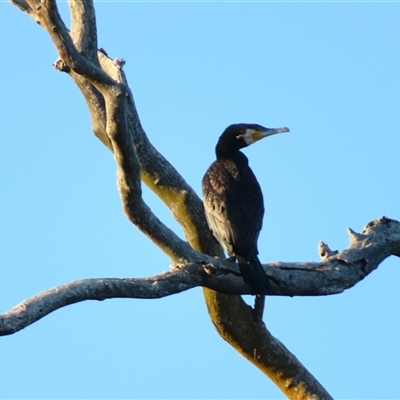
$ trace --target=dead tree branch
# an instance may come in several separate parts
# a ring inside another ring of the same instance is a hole
[[[228,295],[250,294],[249,289],[240,277],[236,264],[225,261],[221,261],[205,255],[201,261],[174,265],[172,270],[152,277],[137,279],[130,278],[122,279],[113,278],[87,279],[71,282],[46,291],[26,300],[0,316],[0,335],[12,334],[28,326],[48,314],[67,305],[88,300],[102,300],[114,298],[160,298],[178,293],[200,286]],[[336,295],[353,286],[378,267],[381,262],[390,255],[400,255],[400,222],[383,217],[367,224],[361,234],[351,233],[352,241],[349,247],[341,252],[324,258],[321,263],[270,263],[263,266],[273,282],[272,292],[267,295],[300,296]],[[263,321],[253,316],[253,320],[258,324]]]
[[[92,0],[70,1],[71,31],[67,29],[59,14],[55,0],[11,0],[11,2],[29,15],[47,31],[59,54],[55,67],[72,77],[85,98],[90,112],[94,134],[114,153],[118,174],[118,186],[126,216],[170,257],[175,270],[146,279],[104,279],[77,281],[50,290],[25,301],[0,317],[0,330],[2,334],[9,334],[20,330],[58,308],[80,301],[92,299],[100,300],[116,297],[161,297],[203,285],[205,298],[211,319],[220,335],[245,357],[265,373],[292,399],[315,398],[327,399],[331,398],[320,384],[280,342],[272,336],[240,297],[231,294],[248,294],[248,289],[240,279],[235,265],[224,263],[206,255],[221,256],[222,251],[212,238],[205,221],[202,203],[194,191],[164,157],[152,146],[141,125],[132,94],[123,71],[123,60],[109,58],[104,50],[97,50],[97,32],[94,8]],[[273,283],[271,295],[315,295],[339,293],[362,279],[390,255],[399,255],[399,222],[383,218],[368,225],[360,235],[350,231],[352,242],[349,248],[340,253],[331,252],[325,244],[320,245],[321,263],[275,263],[266,265],[266,270]],[[169,208],[184,231],[187,242],[183,241],[154,215],[141,198],[140,178]]]

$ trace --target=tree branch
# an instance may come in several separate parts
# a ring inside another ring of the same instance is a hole
[[[182,292],[195,287],[202,286],[229,296],[220,296],[226,301],[236,302],[233,295],[250,294],[248,286],[242,280],[236,264],[204,255],[200,262],[175,264],[173,270],[151,277],[139,279],[119,279],[115,278],[87,279],[71,282],[43,292],[21,303],[9,311],[0,315],[0,335],[12,334],[22,329],[48,314],[67,305],[87,300],[102,300],[114,298],[159,298]],[[353,286],[376,268],[390,254],[400,256],[400,222],[383,217],[368,223],[362,233],[356,236],[348,248],[319,263],[272,263],[264,265],[266,271],[273,281],[272,291],[268,295],[300,296],[309,295],[315,296],[337,294]],[[262,324],[261,319],[251,311],[253,324]],[[239,313],[247,312],[250,307],[246,306]],[[232,329],[230,335],[237,336]],[[261,309],[264,304],[259,304]],[[263,311],[259,309],[259,315]]]
[[[71,28],[70,35],[77,50],[81,53],[92,63],[100,67],[100,65],[97,54],[97,33],[95,11],[92,1],[83,1],[69,0],[70,13],[71,17]]]
[[[317,380],[285,346],[268,331],[264,323],[255,319],[253,310],[248,306],[244,305],[241,297],[218,294],[214,300],[207,302],[208,306],[218,306],[217,312],[209,308],[209,313],[211,317],[217,316],[227,322],[222,323],[212,317],[212,321],[219,334],[241,354],[249,361],[268,376],[282,391],[291,400],[305,400],[315,399],[332,400],[331,396]]]
[[[113,151],[110,138],[107,131],[107,120],[111,118],[107,113],[104,95],[104,91],[119,89],[128,92],[124,111],[129,133],[133,138],[141,167],[141,179],[167,206],[171,211],[174,217],[182,227],[187,240],[194,249],[216,255],[222,256],[222,250],[213,239],[207,226],[202,203],[195,192],[165,158],[153,147],[141,125],[132,94],[125,76],[122,70],[123,62],[119,59],[110,59],[104,51],[97,51],[96,46],[94,11],[92,1],[70,2],[72,29],[69,33],[59,14],[54,0],[27,0],[34,5],[29,15],[37,21],[49,34],[60,56],[55,64],[56,68],[69,74],[74,80],[82,92],[88,105],[91,116],[93,130],[95,134],[108,148]],[[17,0],[11,0],[17,6]]]
[[[82,35],[86,32],[91,32],[95,31],[94,20],[94,14],[91,2],[82,2],[91,6],[72,6],[71,13],[74,19],[76,38],[80,47],[85,47],[89,52],[88,56],[79,52],[74,43],[58,12],[55,2],[51,0],[43,0],[43,6],[37,7],[37,14],[40,18],[41,24],[51,37],[61,58],[73,72],[85,78],[102,96],[104,100],[106,120],[105,125],[117,165],[118,185],[125,213],[131,221],[173,260],[181,258],[192,259],[196,257],[196,253],[191,247],[157,219],[143,200],[141,194],[140,176],[141,166],[137,156],[132,133],[132,124],[129,123],[132,112],[132,104],[129,100],[131,95],[126,86],[122,81],[121,63],[116,63],[106,72],[101,68],[97,58],[97,50],[93,47],[96,43],[95,36],[87,40]],[[79,18],[79,12],[83,13],[87,9],[89,18],[84,20],[83,15]]]
[[[114,61],[108,69],[107,73],[89,59],[80,54],[77,50],[67,29],[61,19],[54,1],[50,0],[43,0],[45,6],[37,8],[37,13],[41,20],[41,24],[51,37],[63,61],[74,73],[85,78],[103,96],[106,117],[105,128],[118,166],[118,185],[125,213],[131,221],[141,230],[172,259],[185,258],[189,253],[192,260],[195,255],[193,249],[170,230],[157,219],[141,198],[140,179],[140,172],[142,168],[146,172],[146,166],[162,163],[157,171],[171,171],[172,167],[154,151],[148,152],[152,147],[143,134],[130,90],[126,84],[126,80],[121,68],[124,63]],[[179,216],[187,210],[186,215],[180,222],[187,220],[189,215],[195,214],[200,221],[200,214],[205,225],[203,207],[197,207],[196,213],[191,213],[186,204],[189,191],[194,198],[194,192],[186,184],[184,190],[174,191],[173,196],[169,193],[163,197],[168,197],[171,209],[181,206],[179,211],[174,213]],[[84,20],[77,18],[77,8],[70,12],[79,20],[75,24],[78,32],[93,31],[93,17],[90,13],[89,22],[84,22],[90,27],[86,29],[81,27]],[[172,173],[162,175],[168,175],[168,186],[162,186],[171,188],[171,183],[177,180],[178,173],[173,169]],[[142,148],[140,164],[135,148]],[[155,182],[156,186],[160,185],[160,174],[158,174]],[[95,39],[87,42],[87,46],[95,44]],[[198,240],[204,235],[194,235]],[[208,233],[207,243],[212,242]],[[178,179],[180,184],[184,183],[183,179]],[[132,138],[136,138],[135,146]],[[97,105],[103,102],[97,100]],[[191,223],[191,227],[198,225]],[[82,38],[78,35],[80,43]],[[110,63],[104,63],[109,67]],[[208,232],[206,228],[203,232]],[[180,198],[178,202],[178,193]]]
[[[229,296],[220,293],[248,293],[248,289],[239,277],[236,265],[228,265],[194,251],[156,218],[141,199],[139,176],[166,204],[182,227],[192,249],[213,255],[222,255],[221,250],[213,240],[206,224],[202,203],[196,194],[171,165],[150,143],[141,125],[129,87],[122,69],[123,61],[109,59],[104,51],[97,52],[95,18],[92,0],[70,1],[72,28],[69,33],[58,13],[54,0],[10,0],[47,30],[61,58],[56,64],[56,68],[68,73],[81,89],[89,108],[94,134],[114,153],[118,167],[119,187],[125,211],[129,218],[175,261],[177,268],[161,279],[160,275],[142,280],[94,280],[73,282],[74,288],[55,289],[43,304],[40,295],[26,301],[9,312],[15,314],[0,316],[0,330],[9,334],[12,329],[21,329],[43,316],[44,304],[48,313],[73,302],[97,298],[95,294],[111,298],[109,290],[113,288],[115,297],[134,297],[139,293],[168,295],[197,286],[205,287],[204,294],[211,319],[220,335],[275,382],[291,398],[331,398],[323,388],[286,348],[270,334],[239,296]],[[351,246],[341,253],[334,253],[324,243],[320,244],[321,263],[272,263],[265,267],[273,283],[271,295],[314,295],[339,293],[362,279],[391,254],[399,256],[399,222],[381,218],[358,235],[349,229],[352,241]],[[19,317],[26,322],[24,326],[18,325]],[[129,292],[135,296],[125,296]],[[144,216],[138,214],[138,209]]]

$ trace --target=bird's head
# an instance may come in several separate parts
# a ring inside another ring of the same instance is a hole
[[[285,127],[277,128],[267,128],[257,124],[246,124],[242,123],[240,124],[235,124],[228,126],[220,137],[216,149],[218,154],[235,152],[256,142],[264,138],[278,133],[289,132],[289,128]]]

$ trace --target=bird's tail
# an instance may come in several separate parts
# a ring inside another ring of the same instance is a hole
[[[258,257],[256,255],[252,257],[245,257],[237,256],[237,260],[239,265],[240,272],[244,281],[248,284],[251,290],[256,294],[266,294],[271,289],[271,285],[267,275],[266,274]]]

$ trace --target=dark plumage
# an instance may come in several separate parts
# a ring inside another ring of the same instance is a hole
[[[228,255],[237,259],[242,277],[255,294],[264,294],[270,290],[270,283],[258,257],[257,241],[262,225],[264,210],[262,191],[256,178],[248,163],[248,158],[239,150],[261,139],[280,132],[289,132],[288,128],[271,129],[255,124],[236,124],[228,127],[220,137],[216,147],[217,160],[211,164],[202,181],[203,200],[208,224],[214,236],[224,249]]]

